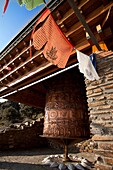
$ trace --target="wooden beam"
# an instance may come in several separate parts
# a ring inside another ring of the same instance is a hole
[[[78,8],[74,2],[74,0],[68,0],[68,2],[74,11],[76,15],[80,21],[83,25],[85,29],[88,33],[90,36],[93,43],[95,44],[99,51],[101,51],[101,47],[99,46],[98,42],[95,37],[91,30],[90,29],[84,18],[80,12]]]
[[[28,60],[19,66],[15,68],[15,69],[11,71],[3,77],[0,79],[0,81],[9,76],[16,71],[20,69],[24,66],[29,62],[31,61],[38,56],[42,54],[42,51],[38,51],[32,58],[28,58],[30,59]],[[7,67],[9,64],[8,62]],[[1,69],[2,71],[4,70],[2,69]],[[14,61],[14,60],[13,59],[13,61]],[[12,62],[11,61],[11,63],[12,63]],[[37,69],[38,69],[38,68],[37,67]]]
[[[86,20],[87,24],[89,24],[94,20],[102,15],[104,15],[102,14],[109,10],[109,8],[113,7],[113,3],[111,3],[109,4],[108,5],[104,7],[103,5],[98,8],[94,11],[88,16],[87,16]],[[66,37],[67,37],[74,33],[80,29],[83,29],[83,26],[80,21],[78,22],[72,26],[69,30],[69,31],[66,32]],[[70,9],[64,16],[61,21],[57,22],[57,23],[59,26],[65,21],[69,18],[67,17],[70,16],[70,18],[73,13],[72,11],[74,10]]]
[[[5,97],[9,100],[17,102],[23,103],[27,105],[31,105],[31,106],[44,108],[45,106],[46,94],[35,92],[37,93],[33,93],[30,89],[25,89],[25,90],[18,92],[7,97]]]
[[[61,20],[58,20],[57,23],[59,26],[61,24],[74,14],[74,12],[72,8],[70,10],[66,12],[66,13]],[[80,5],[78,6],[79,10],[81,8],[89,2],[91,0],[82,0]]]

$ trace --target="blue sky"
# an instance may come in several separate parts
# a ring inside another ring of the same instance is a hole
[[[0,0],[0,53],[8,43],[23,29],[34,17],[43,7],[45,5],[41,5],[37,7],[30,11],[25,8],[25,6],[20,6],[17,2],[17,0],[10,0],[7,10],[6,11],[4,15],[3,12],[3,8],[5,0]]]

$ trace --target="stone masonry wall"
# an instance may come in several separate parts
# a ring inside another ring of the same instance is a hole
[[[46,138],[41,137],[39,136],[43,134],[43,120],[39,120],[41,121],[35,121],[35,123],[31,126],[26,125],[28,126],[23,125],[21,130],[21,128],[16,129],[14,128],[5,129],[7,130],[2,132],[0,134],[0,150],[18,149],[28,149],[32,148],[45,147],[47,145],[47,141]]]
[[[113,170],[113,54],[106,56],[102,58],[100,53],[97,57],[97,71],[100,77],[101,78],[97,81],[91,81],[85,80],[87,93],[89,111],[90,119],[90,129],[92,136],[92,140],[94,140],[97,144],[95,149],[94,150],[96,157],[95,157],[97,161],[96,166],[97,170]]]

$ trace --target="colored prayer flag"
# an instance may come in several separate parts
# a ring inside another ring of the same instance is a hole
[[[9,2],[9,0],[5,0],[5,2],[3,12],[4,14],[6,12]]]
[[[55,65],[56,65],[60,68],[64,68],[65,67],[73,49],[73,47],[72,45],[65,36],[56,23],[53,18],[51,13],[49,9],[46,9],[39,19],[36,25],[35,24],[35,29],[37,26],[37,30],[33,33],[32,38],[33,36],[33,44],[35,48],[35,49],[40,50],[42,47],[43,49],[43,53],[46,59]]]
[[[42,4],[46,3],[46,1],[44,0],[17,0],[20,6],[21,5],[25,5],[28,10],[31,10],[36,7]],[[9,0],[5,0],[5,2],[3,10],[3,15],[6,11],[9,3]]]
[[[79,68],[80,72],[84,74],[84,76],[89,80],[93,80],[91,81],[95,80],[99,80],[100,77],[98,75],[91,61],[89,56],[84,54],[81,52],[77,50],[76,49],[77,55],[77,59],[79,63]]]
[[[40,5],[45,3],[45,1],[43,0],[18,0],[18,3],[21,5],[25,5],[26,7],[26,9],[31,10],[36,7]]]

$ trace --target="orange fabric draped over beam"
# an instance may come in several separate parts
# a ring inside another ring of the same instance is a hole
[[[39,49],[43,48],[43,53],[46,59],[55,65],[56,65],[60,68],[64,68],[65,67],[73,49],[73,47],[72,45],[65,36],[60,29],[54,20],[49,9],[46,9],[39,19],[38,20],[34,28],[34,30],[32,36],[33,40],[33,44],[36,50],[41,50]],[[39,27],[35,32],[35,28],[38,27],[39,25]]]

